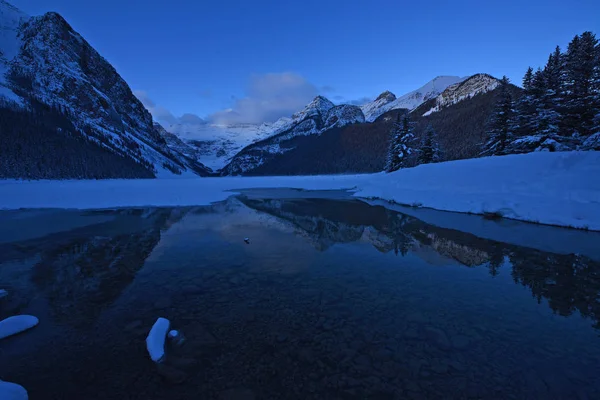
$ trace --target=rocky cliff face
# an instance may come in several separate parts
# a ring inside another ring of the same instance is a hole
[[[203,168],[191,168],[183,156],[171,150],[161,132],[155,128],[150,114],[133,94],[128,85],[109,62],[105,59],[57,13],[50,12],[38,17],[28,17],[4,1],[0,0],[0,16],[2,27],[0,79],[0,94],[19,105],[25,106],[32,101],[48,105],[68,116],[77,132],[69,133],[81,135],[88,143],[92,143],[147,169],[151,175],[180,174],[188,170],[201,174],[205,173]]]

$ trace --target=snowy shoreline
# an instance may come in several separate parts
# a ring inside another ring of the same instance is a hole
[[[137,180],[26,181],[8,180],[0,181],[0,209],[62,208],[91,209],[126,207],[205,205],[225,199],[243,189],[260,189],[290,188],[306,190],[351,190],[356,198],[380,199],[400,204],[431,208],[438,210],[477,214],[498,214],[506,218],[543,224],[600,231],[600,152],[578,152],[548,153],[547,152],[463,160],[424,165],[387,174],[258,177],[239,177]]]

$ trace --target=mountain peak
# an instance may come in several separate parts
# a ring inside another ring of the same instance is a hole
[[[301,111],[296,113],[291,117],[295,120],[301,120],[310,117],[318,115],[324,116],[330,109],[334,107],[334,104],[329,100],[323,96],[318,95]]]
[[[391,92],[387,90],[383,92],[375,99],[375,102],[384,100],[388,102],[396,100],[396,96]]]
[[[309,107],[312,105],[316,106],[316,107],[320,108],[324,106],[328,109],[334,106],[334,105],[330,100],[323,96],[321,95],[317,95],[307,107]]]
[[[436,105],[422,115],[427,116],[442,109],[450,105],[455,104],[465,99],[474,97],[474,96],[494,90],[500,85],[500,80],[486,73],[477,73],[449,86],[440,94],[436,98]]]

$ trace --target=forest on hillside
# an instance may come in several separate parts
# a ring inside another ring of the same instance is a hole
[[[25,107],[6,100],[0,100],[0,179],[96,179],[119,178],[155,178],[151,165],[142,164],[125,155],[117,154],[105,148],[101,144],[86,138],[73,124],[66,110],[41,103],[33,100]]]

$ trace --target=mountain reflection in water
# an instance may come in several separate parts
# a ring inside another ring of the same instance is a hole
[[[597,258],[583,254],[559,254],[514,243],[505,243],[425,222],[413,216],[354,200],[300,199],[260,199],[241,195],[207,207],[130,209],[94,211],[60,211],[61,226],[54,230],[40,226],[57,211],[0,211],[0,286],[11,294],[0,302],[0,318],[24,312],[40,317],[40,325],[28,333],[0,342],[0,378],[25,385],[32,398],[216,398],[383,398],[599,398],[600,385],[594,372],[600,367],[600,264]],[[188,337],[183,358],[172,357],[171,374],[158,374],[145,353],[143,338],[158,315],[166,317]],[[560,240],[563,230],[548,227],[549,240]],[[594,241],[598,233],[578,233]]]

